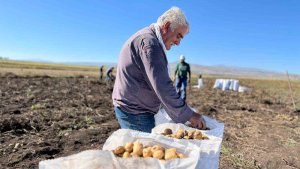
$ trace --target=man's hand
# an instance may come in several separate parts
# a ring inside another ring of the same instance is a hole
[[[188,80],[188,83],[190,83],[190,77]]]
[[[202,129],[206,129],[206,123],[202,116],[200,114],[196,113],[194,113],[190,119],[189,121],[191,122],[191,126],[195,128]]]
[[[172,79],[174,86],[176,85],[176,77],[175,75]]]

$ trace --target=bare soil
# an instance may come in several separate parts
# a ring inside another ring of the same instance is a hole
[[[101,149],[104,142],[119,126],[115,118],[111,98],[112,88],[107,86],[95,78],[74,77],[59,77],[37,76],[23,77],[10,73],[0,76],[0,168],[38,168],[39,161],[70,155],[89,149]],[[286,103],[262,90],[257,89],[249,84],[253,92],[247,93],[224,92],[207,87],[202,90],[188,89],[188,101],[190,105],[206,115],[225,123],[225,130],[220,161],[220,168],[300,168],[300,124],[299,113],[292,111]],[[208,79],[204,81],[207,86],[212,86],[214,79]]]

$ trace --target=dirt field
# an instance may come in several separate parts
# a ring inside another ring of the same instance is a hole
[[[83,76],[69,77],[57,77],[39,76],[23,77],[8,73],[0,76],[0,144],[0,168],[38,168],[38,161],[70,155],[88,149],[101,149],[107,137],[119,127],[114,115],[111,94],[112,90],[95,78],[87,78]],[[252,88],[252,92],[246,93],[224,92],[212,89],[214,79],[205,79],[204,82],[207,87],[202,90],[192,89],[188,90],[188,101],[190,105],[206,115],[225,123],[225,131],[220,162],[220,168],[269,168],[273,169],[280,168],[300,168],[300,113],[291,109],[292,103],[286,99],[262,89],[257,89],[253,80],[245,81],[241,80],[240,84],[247,83],[248,87]]]

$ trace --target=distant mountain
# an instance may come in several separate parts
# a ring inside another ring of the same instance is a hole
[[[116,67],[117,65],[116,63],[106,62],[58,62],[61,64],[75,65],[86,66],[97,66],[99,67],[103,65],[103,66],[108,67]]]
[[[106,67],[110,67],[112,66],[116,67],[117,64],[116,63],[106,62],[57,62],[51,61],[40,59],[24,59],[22,60],[15,60],[18,61],[23,61],[27,62],[26,61],[42,63],[59,64],[73,65],[84,66],[97,66],[99,67],[103,65]],[[9,59],[7,60],[11,60],[13,59]]]
[[[238,77],[244,77],[249,78],[247,77],[264,78],[287,79],[286,78],[286,72],[278,72],[260,69],[252,68],[237,67],[231,66],[218,65],[212,66],[206,66],[194,64],[191,64],[191,70],[193,74],[199,74],[216,76],[225,77],[233,77],[231,78]],[[99,66],[103,65],[109,67],[113,66],[116,67],[117,63],[94,62],[66,62],[62,64],[66,64],[90,66]],[[176,64],[178,64],[174,62],[169,64],[172,73],[172,75],[175,70]],[[289,74],[290,78],[300,80],[300,75],[293,74]]]
[[[277,72],[273,71],[254,68],[248,68],[240,67],[228,66],[220,65],[210,66],[206,66],[194,64],[190,64],[191,68],[192,74],[198,74],[216,76],[220,77],[233,78],[243,77],[250,78],[248,77],[261,78],[267,78],[282,79],[286,79],[286,72]],[[118,63],[104,62],[54,62],[42,60],[31,60],[31,61],[47,63],[58,64],[78,65],[83,66],[95,66],[99,67],[103,65],[106,67],[116,67]],[[177,62],[172,62],[174,63],[169,63],[171,74],[172,76],[174,73]],[[300,75],[298,74],[289,74],[289,75],[291,79],[300,80]]]
[[[206,75],[218,76],[225,77],[233,77],[231,78],[238,77],[245,77],[266,78],[286,79],[286,72],[278,72],[260,69],[252,68],[237,67],[220,65],[210,66],[205,66],[194,64],[190,64],[192,73]],[[293,79],[300,80],[300,75],[294,74],[289,74],[290,78]],[[177,63],[170,63],[170,68],[173,73],[174,71]]]

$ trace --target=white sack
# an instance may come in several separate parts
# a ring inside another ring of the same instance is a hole
[[[222,90],[225,91],[229,90],[230,80],[225,79],[227,80],[225,80],[224,78],[222,85]]]
[[[170,169],[194,169],[199,159],[199,152],[198,148],[194,145],[189,143],[186,145],[181,144],[177,142],[174,142],[164,136],[155,134],[146,133],[128,129],[120,129],[116,131],[108,138],[103,146],[103,150],[112,150],[120,146],[124,146],[128,142],[132,142],[137,141],[141,143],[145,146],[146,145],[152,146],[158,144],[165,148],[176,148],[177,151],[184,154],[188,156],[187,158],[179,159],[175,159],[163,161],[153,158],[133,158],[135,157],[127,158],[117,158],[118,161],[122,169],[131,169],[136,168],[151,169],[155,168]]]
[[[238,92],[239,86],[239,80],[234,80],[233,91],[234,91]]]
[[[196,168],[201,169],[217,169],[219,165],[219,160],[220,152],[221,148],[222,138],[213,136],[209,134],[209,131],[205,131],[201,130],[201,131],[204,135],[208,136],[209,140],[195,140],[179,139],[166,137],[169,139],[173,141],[173,142],[177,142],[184,145],[193,144],[199,147],[199,157],[200,157]],[[183,124],[168,123],[164,123],[159,125],[152,129],[152,133],[156,133],[158,134],[163,133],[164,129],[169,128],[175,133],[176,131],[180,129],[187,130],[195,130],[194,128],[188,127]]]
[[[234,81],[236,80],[230,79],[229,82],[229,90],[233,90],[234,86]]]
[[[210,118],[206,116],[202,115],[206,123],[206,126],[211,130],[207,130],[203,132],[209,135],[222,138],[223,137],[224,129],[224,124],[222,123],[220,123],[214,119]],[[157,126],[164,123],[174,123],[174,122],[169,116],[165,110],[166,109],[160,109],[156,115],[155,116],[155,125]],[[188,125],[191,123],[188,121],[184,124]],[[192,109],[196,111],[196,110],[192,108]]]
[[[239,86],[238,91],[239,92],[250,92],[251,91],[250,88],[243,86]]]
[[[216,79],[214,84],[213,88],[218,89],[222,89],[224,91],[230,90],[237,91],[239,90],[239,80],[231,79],[230,80],[226,79]]]
[[[198,79],[198,88],[200,89],[204,87],[203,79]]]
[[[223,81],[223,79],[217,79],[216,78],[215,83],[213,87],[215,89],[222,89]]]
[[[101,168],[106,169],[113,169],[111,168],[117,169],[121,169],[113,153],[109,151],[95,150],[87,150],[76,154],[65,157],[61,157],[56,159],[48,160],[44,160],[39,162],[39,169],[97,169]]]

